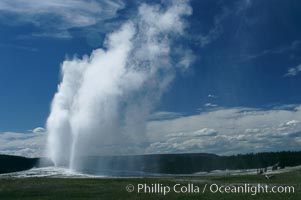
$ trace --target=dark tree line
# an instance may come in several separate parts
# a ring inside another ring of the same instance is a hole
[[[87,171],[91,173],[98,173],[94,169],[103,170],[112,170],[137,171],[153,173],[182,174],[188,174],[198,172],[208,172],[214,170],[223,170],[230,169],[228,170],[243,169],[254,169],[265,168],[269,166],[277,165],[279,167],[294,166],[301,165],[301,152],[284,151],[286,152],[271,152],[259,153],[241,154],[229,156],[220,156],[213,154],[200,153],[190,154],[164,154],[148,155],[126,156],[117,156],[95,157],[87,157],[83,166],[83,171]]]
[[[223,170],[230,169],[228,170],[243,169],[260,169],[275,165],[281,168],[289,166],[294,166],[301,165],[301,151],[284,151],[282,152],[270,152],[256,153],[242,154],[227,156],[221,156],[213,154],[200,153],[188,154],[162,154],[146,155],[124,156],[102,156],[85,157],[83,160],[84,164],[82,166],[81,171],[88,173],[93,173],[98,174],[103,172],[115,174],[116,176],[116,171],[124,171],[129,172],[133,171],[153,173],[178,174],[188,174],[198,172],[208,172],[214,170]],[[37,165],[39,158],[28,158],[17,156],[0,155],[0,173],[4,173],[29,169]]]
[[[0,155],[0,174],[2,173],[6,173],[20,171],[30,169],[37,165],[39,159],[37,158],[27,158],[19,156],[5,155]]]

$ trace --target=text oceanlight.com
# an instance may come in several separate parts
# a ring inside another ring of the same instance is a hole
[[[213,193],[218,193],[227,194],[231,193],[242,194],[248,194],[255,195],[259,193],[294,193],[295,191],[294,186],[273,185],[261,184],[239,184],[241,185],[233,184],[225,185],[212,183],[212,184],[197,185],[192,183],[184,184],[177,183],[172,186],[158,183],[148,184],[145,183],[141,184],[135,184],[137,185],[128,184],[125,189],[129,192],[133,192],[149,194],[161,194],[165,195],[171,192],[178,193],[196,194],[208,192]]]

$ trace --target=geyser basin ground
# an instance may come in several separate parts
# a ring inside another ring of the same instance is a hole
[[[296,170],[275,175],[272,179],[268,180],[261,175],[224,176],[198,177],[183,177],[141,178],[125,178],[121,179],[115,178],[56,178],[20,178],[16,179],[12,178],[0,178],[0,199],[4,199],[8,200],[19,199],[41,200],[48,199],[75,199],[79,200],[100,199],[112,200],[121,199],[125,200],[130,199],[205,199],[217,199],[234,200],[238,199],[267,200],[284,200],[282,199],[299,200],[301,197],[301,170]],[[186,187],[190,184],[203,188],[205,184],[210,184],[215,183],[221,185],[227,184],[240,185],[245,183],[254,184],[268,184],[269,186],[278,185],[291,185],[295,187],[295,193],[286,194],[282,193],[275,194],[271,193],[261,193],[256,195],[246,194],[225,194],[217,193],[213,194],[208,191],[204,193],[179,193],[171,192],[164,196],[161,194],[157,194],[130,192],[126,192],[126,186],[130,184],[135,186],[138,184],[156,184],[158,183],[171,187],[176,184],[180,184]]]

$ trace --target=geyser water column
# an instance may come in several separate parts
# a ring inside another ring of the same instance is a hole
[[[102,49],[95,49],[90,56],[85,56],[81,59],[73,58],[62,63],[62,79],[52,103],[51,112],[47,121],[48,140],[47,147],[47,153],[56,166],[66,166],[76,170],[81,169],[85,166],[84,157],[96,155],[114,155],[143,153],[143,148],[139,144],[146,141],[145,127],[148,116],[173,78],[180,67],[187,67],[187,50],[182,47],[177,47],[174,39],[183,35],[186,24],[184,18],[192,13],[187,1],[181,0],[166,2],[164,6],[143,4],[139,7],[137,15],[123,24],[120,28],[107,36]]]

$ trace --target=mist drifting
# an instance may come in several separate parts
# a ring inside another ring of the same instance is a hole
[[[47,123],[48,140],[47,145],[47,154],[56,166],[65,166],[76,170],[83,165],[83,157],[94,155],[107,155],[140,154],[144,153],[139,146],[142,142],[146,142],[145,127],[148,116],[178,71],[189,66],[190,61],[187,55],[188,50],[176,44],[174,40],[184,35],[186,25],[185,17],[191,14],[192,10],[187,1],[171,1],[163,6],[143,4],[139,6],[137,15],[123,24],[119,29],[107,35],[102,48],[94,50],[90,56],[85,56],[81,59],[76,58],[64,61],[61,67],[62,79],[52,103],[51,110]]]

